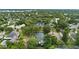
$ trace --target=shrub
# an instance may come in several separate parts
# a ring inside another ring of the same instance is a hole
[[[28,43],[28,47],[29,49],[33,49],[37,47],[38,44],[36,38],[32,36],[29,40]]]
[[[57,46],[53,45],[49,47],[49,49],[53,49]]]
[[[78,46],[79,46],[79,30],[76,37],[76,40],[75,45]]]
[[[57,41],[56,37],[48,35],[46,35],[44,41],[45,41],[44,44],[44,48],[49,48],[53,45],[56,45],[56,41]]]
[[[68,39],[67,44],[68,49],[69,48],[73,48],[75,43],[74,42],[72,39]]]

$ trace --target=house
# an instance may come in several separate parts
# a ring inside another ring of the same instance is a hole
[[[63,35],[60,31],[59,33],[57,32],[51,32],[48,34],[54,36],[59,40],[61,40],[63,36]]]
[[[78,29],[79,25],[79,23],[75,24],[69,24],[69,29],[72,29],[70,30],[74,29]]]
[[[74,32],[72,31],[69,32],[69,37],[74,41],[75,41],[77,33],[75,30]]]

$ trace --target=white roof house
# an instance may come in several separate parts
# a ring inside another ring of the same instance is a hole
[[[21,24],[23,25],[16,25],[18,26],[12,25],[11,25],[7,27],[12,28],[15,29],[13,28],[22,29],[20,28],[25,27],[25,24]]]

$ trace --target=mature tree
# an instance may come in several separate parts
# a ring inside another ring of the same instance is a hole
[[[49,25],[45,25],[43,28],[44,33],[46,34],[50,32],[50,30],[51,30]]]
[[[77,45],[75,46],[79,46],[79,31],[78,31],[75,44]]]

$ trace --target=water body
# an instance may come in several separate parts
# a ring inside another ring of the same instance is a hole
[[[37,32],[36,35],[36,37],[38,41],[38,43],[42,45],[44,42],[44,33],[42,32]]]
[[[35,25],[43,27],[44,25],[44,23],[40,22],[39,22]]]

